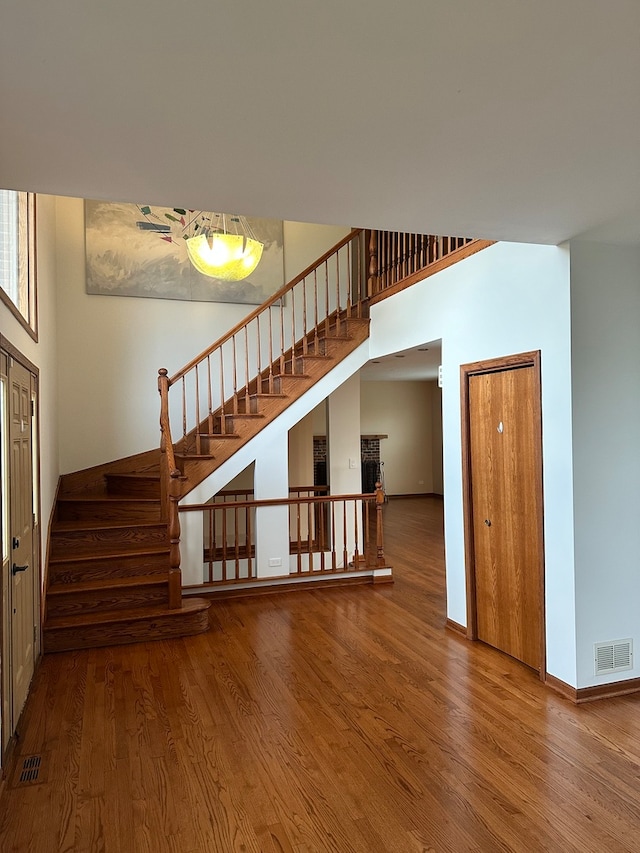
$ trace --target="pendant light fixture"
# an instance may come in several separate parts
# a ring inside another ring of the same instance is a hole
[[[185,241],[190,262],[201,274],[224,281],[239,281],[245,279],[255,270],[262,256],[264,244],[257,240],[245,218],[237,215],[230,216],[223,214],[202,214],[195,226],[196,233]]]

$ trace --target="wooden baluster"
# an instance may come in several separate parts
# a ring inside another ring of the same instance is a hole
[[[297,573],[301,575],[302,569],[302,553],[301,530],[301,516],[300,503],[298,500],[295,505],[296,507],[296,512],[297,538],[296,536],[297,544]]]
[[[220,352],[220,402],[221,400],[220,409],[221,414],[220,421],[220,430],[221,434],[226,434],[225,398],[224,381],[223,347],[220,347],[219,354]]]
[[[385,565],[384,553],[383,524],[382,510],[384,502],[384,492],[382,488],[382,484],[378,481],[376,484],[376,534],[377,556],[377,564],[379,567]]]
[[[269,380],[268,384],[269,388],[268,393],[273,394],[274,390],[273,377],[273,335],[272,312],[272,306],[269,306],[268,310],[269,322]],[[260,387],[257,389],[258,393],[262,393],[262,386],[260,382]]]
[[[307,305],[306,282],[306,277],[302,281],[303,307],[303,354],[307,355],[308,351],[307,328]]]
[[[208,355],[206,361],[207,359],[207,393],[208,415],[208,431],[211,436],[214,432],[213,408],[212,406],[212,383],[211,372],[210,355]]]
[[[235,575],[234,579],[238,580],[240,576],[240,553],[239,534],[238,513],[238,509],[237,505],[234,509],[234,542],[235,564]]]
[[[291,322],[292,320],[291,329],[291,373],[296,374],[296,325],[295,302],[295,288],[291,290]]]
[[[214,565],[216,544],[215,529],[215,518],[214,507],[212,506],[208,513],[209,525],[208,531],[209,537],[208,571],[208,579],[210,583],[214,581]]]
[[[224,581],[228,580],[227,573],[227,513],[228,511],[226,507],[222,507],[222,512],[222,576],[222,580]]]
[[[351,248],[352,244],[348,243],[346,247],[347,261],[347,288],[346,292],[347,296],[346,307],[346,316],[350,319],[352,308],[352,261]]]
[[[168,601],[168,609],[180,609],[182,600],[180,538],[180,525],[178,507],[180,484],[177,471],[171,477],[169,488],[169,521],[168,525],[169,545]]]
[[[378,235],[381,233],[371,230],[369,235],[368,252],[368,271],[367,294],[369,298],[375,296],[379,291],[380,282],[378,275],[378,246],[379,242]]]
[[[343,563],[342,567],[343,571],[346,571],[348,567],[347,534],[347,513],[346,500],[342,500],[343,510],[343,525],[342,529],[343,533]]]
[[[314,567],[313,564],[313,550],[314,552],[312,537],[313,530],[312,521],[312,505],[309,501],[307,504],[307,520],[308,542],[308,568],[311,573]]]
[[[256,319],[256,328],[257,350],[257,381],[256,389],[258,392],[262,381],[261,343],[260,324],[260,319],[261,315],[258,315]],[[247,407],[247,413],[249,410]]]
[[[359,543],[358,506],[359,501],[355,500],[353,501],[354,513],[354,528],[355,542],[353,560],[354,567],[355,569],[359,568],[360,557],[359,548]]]
[[[233,414],[238,414],[239,408],[238,409],[237,365],[236,335],[232,335],[232,368],[233,390]]]
[[[337,567],[337,561],[336,557],[337,553],[336,530],[335,517],[335,501],[331,501],[331,513],[332,525],[330,535],[331,552],[332,566],[332,570],[335,571]]]
[[[314,342],[315,354],[318,354],[318,326],[319,322],[318,307],[318,291],[317,274],[317,270],[314,269],[314,325],[315,333]]]
[[[381,237],[382,255],[379,263],[380,273],[380,280],[378,286],[378,290],[385,290],[389,285],[390,253],[390,246],[391,234],[388,232],[378,232]]]
[[[201,455],[200,416],[199,380],[198,365],[195,365],[194,376],[195,374],[195,439],[196,455]]]
[[[362,306],[363,298],[366,294],[365,287],[362,276],[362,265],[364,246],[362,242],[362,232],[353,240],[356,240],[354,249],[355,253],[356,272],[355,293],[357,298],[356,302],[357,316],[359,319],[362,315]]]
[[[365,564],[368,568],[372,564],[371,555],[370,517],[370,500],[364,500],[364,519],[363,526],[364,550]]]
[[[246,530],[247,565],[247,578],[253,578],[253,566],[252,555],[253,549],[251,519],[251,508],[246,506],[246,518],[245,522]]]
[[[325,560],[326,540],[325,542],[327,517],[326,508],[326,501],[321,501],[318,505],[319,512],[318,529],[319,532],[318,537],[320,553],[320,567],[323,572],[325,569]]]
[[[339,251],[335,253],[336,259],[336,334],[339,335],[341,326],[341,300],[340,277],[340,266]]]
[[[284,326],[283,305],[281,305],[280,310],[280,375],[284,374],[285,370],[285,358],[284,354],[285,350],[285,345]]]
[[[185,439],[185,444],[186,446],[187,424],[187,405],[186,398],[185,377],[183,376],[181,381],[182,389],[182,395],[183,435],[183,439]]]
[[[325,261],[323,267],[324,267],[325,289],[325,299],[326,303],[325,318],[325,335],[328,337],[330,333],[330,323],[329,316],[330,312],[329,289],[328,264],[329,262]]]
[[[249,401],[249,354],[248,331],[248,326],[245,324],[244,331],[245,359],[245,411],[248,412],[250,404]]]

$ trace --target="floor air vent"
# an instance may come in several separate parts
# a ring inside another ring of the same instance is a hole
[[[633,660],[632,639],[626,639],[604,643],[594,644],[595,675],[603,675],[623,671],[627,671],[633,669]]]
[[[14,775],[12,787],[16,787],[28,785],[38,784],[46,781],[46,774],[41,773],[44,767],[41,755],[32,755],[23,759],[22,765],[18,764]]]

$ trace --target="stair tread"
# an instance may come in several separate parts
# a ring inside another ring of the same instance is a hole
[[[58,597],[67,594],[100,590],[113,590],[123,588],[127,589],[162,584],[167,584],[168,567],[167,572],[148,575],[137,575],[129,577],[114,577],[97,580],[50,584],[47,591],[48,596]]]
[[[211,454],[193,454],[182,452],[174,454],[176,459],[195,460],[214,460],[215,456]]]
[[[123,496],[106,493],[89,493],[82,495],[63,495],[58,497],[59,503],[76,502],[97,503],[97,502],[120,503],[126,503],[159,504],[159,498],[147,497]]]
[[[138,550],[134,550],[128,547],[126,549],[101,553],[95,553],[88,555],[77,555],[75,554],[62,557],[50,557],[49,561],[49,565],[63,565],[76,562],[102,561],[111,559],[115,560],[130,557],[140,558],[146,556],[155,556],[169,553],[169,545],[152,548],[149,547]]]
[[[48,618],[44,628],[45,633],[63,629],[72,629],[85,626],[114,624],[132,621],[140,621],[166,617],[173,618],[207,610],[212,602],[201,598],[189,598],[183,600],[181,609],[170,609],[165,606],[153,606],[114,611],[83,613]]]
[[[265,417],[262,413],[247,413],[241,412],[235,413],[231,412],[225,412],[223,417],[232,419],[237,418],[260,419]],[[222,418],[222,413],[218,411],[218,414],[214,414],[214,418]],[[240,393],[238,396],[239,399],[244,399],[246,395]],[[250,394],[249,396],[254,396]]]
[[[104,477],[111,478],[142,479],[153,481],[160,481],[160,473],[146,472],[124,472],[122,473],[107,473]]]
[[[140,528],[155,528],[162,527],[166,528],[166,522],[145,520],[138,520],[132,519],[127,521],[117,520],[110,522],[108,520],[98,521],[82,521],[78,520],[64,521],[57,521],[53,523],[51,530],[51,534],[80,531],[126,529],[131,527]]]

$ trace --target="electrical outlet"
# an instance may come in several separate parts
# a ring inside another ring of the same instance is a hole
[[[357,469],[358,465],[357,464],[357,459],[353,458],[349,458],[349,469]]]
[[[272,557],[274,558],[269,558],[269,566],[272,567],[278,567],[282,566],[282,559],[278,557]]]

